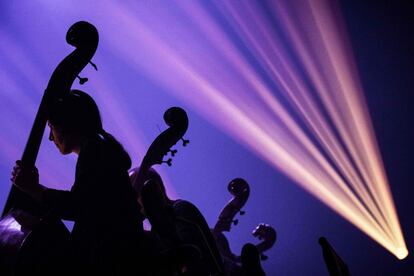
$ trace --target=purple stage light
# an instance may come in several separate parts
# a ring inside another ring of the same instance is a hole
[[[104,51],[116,59],[135,75],[143,75],[159,85],[171,96],[176,98],[275,168],[283,172],[302,187],[356,226],[399,258],[404,258],[408,253],[401,230],[360,83],[353,55],[338,8],[335,3],[322,0],[312,1],[301,0],[292,1],[214,1],[209,4],[196,1],[158,2],[136,1],[119,3],[104,1],[98,6],[92,1],[78,1],[82,8],[51,6],[50,1],[39,1],[44,13],[50,16],[53,34],[65,31],[60,19],[70,23],[81,16],[97,25],[101,32],[101,43]],[[9,148],[2,153],[2,160],[10,161],[21,144],[14,141],[16,136],[24,137],[36,105],[36,97],[40,95],[39,89],[47,80],[43,73],[36,73],[36,64],[8,32],[2,31],[7,39],[0,41],[0,53],[19,70],[28,74],[27,80],[21,82],[9,73],[10,67],[0,67],[2,85],[9,91],[1,95],[3,102],[25,107],[20,111],[7,110],[6,118],[19,118],[12,124],[2,119],[2,126],[9,128],[16,125],[11,136],[2,135],[0,141]],[[123,96],[112,93],[123,80],[137,86],[138,81],[121,74],[113,76],[105,71],[106,58],[98,56],[98,67],[102,65],[104,69],[95,74],[84,89],[95,97],[103,111],[105,124],[123,143],[130,152],[136,166],[153,136],[137,133],[141,126],[130,123],[137,115],[131,102],[133,98],[146,97],[145,93]],[[70,179],[71,172],[63,171],[62,167],[73,166],[73,161],[61,161],[51,145],[47,145],[39,157],[39,166],[46,167],[55,162],[56,169],[47,179],[48,183]],[[41,59],[50,67],[52,63],[46,53],[38,50]],[[26,41],[34,42],[35,36],[27,33]],[[36,92],[27,92],[27,86],[32,86]],[[63,47],[58,51],[66,53],[68,49]],[[47,72],[46,66],[38,72]]]

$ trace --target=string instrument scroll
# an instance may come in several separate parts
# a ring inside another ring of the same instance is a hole
[[[213,229],[214,234],[218,234],[224,231],[229,232],[231,228],[231,224],[238,225],[238,219],[234,219],[237,214],[244,215],[246,212],[241,210],[246,203],[250,194],[250,188],[247,182],[243,179],[239,178],[236,178],[229,182],[227,189],[233,197],[225,206],[221,211],[218,220]]]

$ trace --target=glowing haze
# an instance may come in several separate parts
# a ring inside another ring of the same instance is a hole
[[[155,2],[137,1],[124,2],[104,1],[98,6],[91,1],[80,4],[84,10],[97,10],[91,15],[68,6],[63,14],[55,13],[49,20],[56,22],[61,18],[81,16],[95,24],[101,32],[101,42],[108,54],[123,60],[129,67],[124,69],[143,73],[223,131],[290,178],[395,255],[401,259],[408,255],[367,108],[354,59],[338,7],[328,0],[268,1],[214,1],[207,4],[197,1]],[[100,92],[94,96],[112,116],[114,130],[134,156],[142,156],[144,149],[142,136],[129,120],[127,98],[111,97],[111,78],[102,70],[97,74],[90,87]],[[26,54],[4,30],[1,29],[0,53],[13,48],[13,52],[2,60],[27,73],[26,84],[38,92],[45,84],[40,81],[44,77],[35,69],[36,60]],[[36,101],[22,92],[25,88],[5,68],[1,67],[2,99],[10,110],[24,101],[27,107],[19,116],[35,113]],[[19,152],[15,142],[0,135],[2,162],[8,161]],[[42,176],[49,179],[68,179],[61,170]],[[36,1],[51,14],[56,8],[51,1]],[[17,127],[13,127],[16,136],[24,136],[25,131]],[[40,156],[40,163],[49,164],[50,158]],[[6,118],[1,118],[2,125],[13,124]],[[110,20],[98,14],[111,14]],[[51,27],[56,36],[63,36]]]

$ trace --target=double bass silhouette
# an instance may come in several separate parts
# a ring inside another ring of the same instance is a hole
[[[153,243],[153,251],[155,261],[153,274],[159,275],[222,275],[222,265],[219,253],[215,247],[214,240],[204,219],[195,206],[184,200],[171,200],[166,193],[161,177],[154,171],[149,169],[156,164],[163,164],[172,165],[172,159],[178,152],[171,147],[181,140],[184,147],[190,142],[183,137],[188,128],[188,118],[186,112],[178,107],[173,107],[164,112],[164,120],[169,128],[161,133],[152,143],[146,153],[140,166],[131,170],[130,177],[146,216],[151,224],[152,229],[148,234]]]
[[[242,210],[243,207],[246,203],[250,194],[250,188],[247,182],[241,178],[236,178],[229,182],[227,189],[233,197],[228,202],[221,211],[217,222],[212,230],[214,236],[221,254],[223,257],[225,267],[227,275],[257,275],[262,274],[257,271],[262,271],[260,260],[267,260],[268,258],[263,252],[269,250],[274,244],[276,240],[276,232],[273,227],[267,224],[261,223],[253,230],[252,235],[262,241],[255,245],[247,243],[243,247],[241,255],[237,255],[232,252],[228,241],[223,232],[230,232],[232,224],[237,225],[239,220],[235,218],[237,214],[244,216],[246,212]]]
[[[61,221],[50,217],[51,210],[47,210],[15,187],[13,185],[5,205],[0,223],[0,275],[27,275],[31,274],[54,275],[62,274],[61,268],[65,259],[65,254],[68,244],[69,232]],[[78,76],[81,71],[89,62],[96,69],[96,65],[90,62],[97,48],[99,37],[96,28],[88,22],[80,21],[71,26],[66,35],[66,42],[77,48],[61,61],[52,74],[42,98],[25,148],[21,159],[22,165],[28,168],[34,167],[46,125],[48,107],[60,98],[69,93],[75,79],[79,78],[81,85],[88,80]]]

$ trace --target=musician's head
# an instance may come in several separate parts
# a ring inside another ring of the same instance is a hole
[[[102,131],[102,122],[99,110],[93,98],[83,91],[77,90],[72,90],[69,94],[49,106],[48,111],[48,123],[50,130],[49,140],[54,142],[62,154],[68,154],[73,152],[79,153],[80,147],[84,140],[91,135]]]
[[[136,193],[137,200],[138,202],[141,206],[142,207],[141,212],[144,216],[147,216],[142,199],[141,194],[144,185],[146,185],[147,181],[151,180],[157,183],[158,189],[157,188],[158,193],[157,197],[160,197],[165,198],[166,201],[170,202],[170,199],[168,197],[161,177],[154,169],[150,168],[146,173],[143,180],[139,179],[139,171],[140,167],[134,167],[136,168],[132,168],[129,172],[130,181]],[[152,193],[147,193],[150,194]]]
[[[261,266],[260,259],[260,254],[256,246],[250,243],[246,243],[242,248],[241,255],[242,270],[248,275],[265,275]]]

